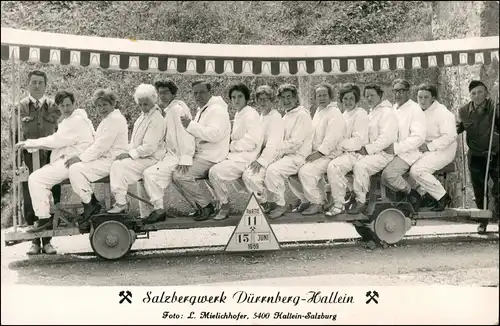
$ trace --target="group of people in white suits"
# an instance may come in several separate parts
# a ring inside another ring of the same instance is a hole
[[[117,96],[109,90],[99,89],[94,94],[93,103],[102,119],[96,131],[84,110],[76,108],[74,95],[67,91],[56,93],[55,102],[63,114],[56,133],[46,137],[23,140],[16,145],[27,150],[49,149],[53,151],[51,162],[31,174],[28,181],[35,213],[41,219],[50,217],[50,188],[68,178],[85,207],[80,221],[84,222],[102,209],[93,192],[91,183],[109,175],[111,190],[116,202],[108,213],[126,213],[128,206],[126,195],[129,186],[143,180],[144,194],[153,205],[152,212],[142,215],[144,223],[155,223],[168,217],[164,204],[164,190],[172,184],[196,210],[192,215],[197,220],[226,219],[230,209],[228,184],[238,180],[248,192],[252,192],[270,218],[278,218],[286,213],[285,191],[287,182],[301,203],[294,210],[310,216],[325,211],[326,215],[332,216],[346,212],[356,214],[364,212],[371,176],[382,171],[382,180],[388,187],[406,196],[416,205],[426,193],[435,200],[435,210],[441,210],[450,203],[450,197],[433,174],[454,160],[456,149],[455,116],[438,101],[436,87],[425,84],[418,88],[418,104],[410,99],[410,83],[400,79],[393,81],[394,106],[387,100],[381,87],[367,84],[362,93],[356,84],[344,84],[338,92],[338,105],[335,99],[333,87],[327,83],[319,83],[314,89],[317,108],[312,118],[309,110],[300,105],[297,88],[290,84],[281,85],[276,92],[268,85],[259,86],[255,92],[256,109],[250,105],[251,91],[243,82],[232,86],[228,92],[232,107],[236,110],[232,126],[227,104],[222,97],[213,95],[211,84],[203,79],[192,83],[192,92],[199,108],[193,120],[188,106],[176,97],[178,88],[172,80],[167,79],[151,84],[140,84],[134,92],[135,103],[142,113],[135,122],[129,141],[127,120],[116,107]],[[355,193],[355,203],[346,209],[345,198],[347,187]],[[207,179],[208,190],[201,188],[198,179]],[[361,107],[362,94],[369,106],[368,111]],[[275,93],[279,99],[281,112],[275,106]],[[353,176],[351,183],[347,176],[350,171]]]

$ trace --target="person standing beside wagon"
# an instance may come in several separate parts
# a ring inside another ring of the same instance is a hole
[[[477,80],[472,80],[469,85],[469,89],[471,101],[459,109],[459,121],[457,124],[457,133],[459,134],[466,131],[466,142],[469,150],[467,155],[472,185],[474,191],[476,206],[480,209],[486,209],[484,201],[485,194],[484,193],[485,179],[491,178],[493,182],[492,194],[494,198],[495,204],[493,208],[493,216],[497,217],[500,211],[499,180],[499,129],[500,117],[498,97],[498,88],[497,91],[497,100],[495,101],[489,97],[489,93],[485,84],[481,81]],[[490,139],[493,132],[493,137],[489,167],[489,171],[486,170]],[[481,220],[478,231],[482,233],[486,232],[488,220]],[[493,114],[495,105],[496,109],[495,117]],[[491,128],[494,121],[494,129]]]
[[[46,73],[35,69],[28,74],[28,83],[29,95],[21,100],[14,114],[19,115],[21,121],[19,136],[18,131],[17,119],[16,118],[12,127],[14,131],[14,136],[13,145],[28,138],[33,139],[49,136],[57,130],[57,123],[61,113],[54,101],[45,95],[48,79]],[[39,163],[35,165],[33,160],[38,156],[25,150],[22,151],[22,160],[26,165],[30,173],[34,172],[34,167],[38,164],[40,168],[50,163],[51,150],[38,150]],[[23,182],[22,187],[24,203],[23,215],[28,225],[33,225],[37,218],[34,212],[28,185],[28,182]],[[43,251],[48,254],[54,254],[57,252],[50,243],[51,239],[50,237],[40,239],[39,238],[32,240],[32,245],[27,254],[30,255],[38,254]],[[51,190],[55,205],[60,202],[61,194],[61,187],[58,183]]]

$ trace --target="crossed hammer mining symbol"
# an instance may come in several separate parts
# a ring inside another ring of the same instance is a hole
[[[119,295],[122,299],[118,302],[121,304],[126,300],[128,303],[132,303],[131,299],[132,297],[132,293],[129,291],[120,291]]]
[[[377,305],[378,303],[377,297],[378,299],[379,297],[379,295],[377,291],[369,291],[366,293],[366,297],[369,299],[366,302],[366,304],[368,304],[372,301],[374,301]]]

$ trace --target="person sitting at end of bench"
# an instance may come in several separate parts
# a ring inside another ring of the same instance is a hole
[[[358,161],[354,164],[353,171],[353,190],[355,194],[356,202],[347,210],[348,214],[364,214],[366,207],[366,195],[369,191],[371,177],[385,168],[394,157],[394,155],[382,151],[391,144],[397,141],[398,133],[398,122],[396,114],[391,104],[388,100],[383,100],[384,92],[380,86],[375,84],[369,84],[364,89],[364,95],[370,108],[368,117],[369,121],[368,130],[368,144],[364,145],[357,153],[362,155]]]
[[[50,163],[35,171],[28,177],[28,184],[35,214],[39,219],[48,218],[47,222],[41,225],[37,223],[27,232],[38,232],[43,230],[52,225],[52,218],[50,212],[50,196],[52,196],[51,190],[54,185],[59,184],[69,178],[69,170],[65,164],[67,159],[84,152],[93,143],[95,131],[91,121],[88,118],[85,110],[76,108],[74,94],[67,91],[59,91],[55,97],[55,102],[58,106],[62,114],[60,123],[56,132],[49,136],[36,139],[28,139],[15,145],[19,148],[24,148],[30,151],[35,151],[41,149],[52,150],[51,159]]]
[[[107,212],[111,214],[117,214],[126,212],[128,208],[126,196],[129,186],[139,181],[142,177],[145,169],[155,164],[162,159],[165,153],[163,147],[163,140],[165,136],[165,122],[160,107],[156,104],[158,97],[155,87],[149,84],[141,84],[135,89],[134,98],[142,113],[135,122],[129,145],[128,152],[118,155],[112,164],[110,174],[110,189],[115,198],[115,205]]]
[[[217,199],[221,205],[218,213],[213,220],[222,220],[228,217],[230,208],[229,205],[227,183],[238,179],[242,177],[243,173],[248,167],[257,157],[261,149],[262,144],[263,132],[259,115],[255,109],[247,104],[250,99],[250,90],[244,83],[238,83],[230,88],[228,94],[232,104],[236,110],[231,136],[230,149],[227,158],[223,161],[218,163],[210,168],[209,173],[209,179],[215,193]]]
[[[417,184],[416,190],[419,195],[414,200],[415,209],[418,210],[423,195],[427,193],[436,200],[436,206],[431,210],[436,211],[443,211],[451,202],[451,198],[439,181],[433,174],[451,163],[455,158],[457,147],[457,143],[456,120],[454,114],[443,105],[437,101],[438,91],[435,85],[423,84],[419,86],[417,97],[418,103],[424,112],[426,119],[426,141],[418,148],[423,154],[410,168],[410,176]]]
[[[281,146],[283,140],[284,128],[284,122],[281,115],[277,110],[272,107],[275,100],[275,95],[273,89],[267,85],[261,85],[256,90],[256,99],[260,113],[260,123],[263,129],[263,141],[259,157],[243,172],[242,179],[248,191],[254,193],[257,200],[265,213],[269,213],[274,207],[269,205],[268,200],[268,191],[265,186],[264,179],[268,166],[276,161],[277,157],[277,152]]]
[[[342,86],[339,92],[339,100],[342,104],[344,108],[343,117],[345,121],[345,126],[343,138],[337,145],[337,150],[343,153],[331,161],[327,167],[327,173],[328,179],[331,189],[331,194],[334,205],[324,214],[327,216],[334,216],[343,213],[345,209],[344,202],[348,181],[346,174],[352,170],[356,162],[363,157],[359,152],[368,142],[368,135],[369,119],[366,110],[358,105],[360,101],[360,90],[357,85],[348,83]]]
[[[269,213],[271,219],[279,218],[285,214],[287,210],[285,198],[285,184],[290,176],[298,173],[300,167],[304,165],[306,157],[310,155],[312,151],[313,128],[311,116],[309,110],[300,105],[297,88],[296,86],[289,84],[282,84],[278,89],[278,96],[285,111],[285,114],[283,118],[285,127],[282,144],[277,154],[278,160],[270,165],[266,171],[265,184],[270,196],[270,205],[276,204],[276,208]]]
[[[312,153],[306,157],[305,164],[299,169],[298,176],[291,176],[288,180],[290,189],[295,196],[299,198],[301,203],[293,212],[300,212],[304,215],[314,215],[322,212],[323,206],[326,202],[325,183],[325,177],[328,165],[330,161],[343,153],[337,149],[339,143],[344,137],[345,129],[346,125],[344,117],[338,108],[336,102],[332,102],[334,95],[333,87],[327,83],[321,83],[316,85],[314,90],[317,107],[312,121],[313,127]]]
[[[393,90],[395,102],[395,108],[398,119],[398,140],[384,149],[385,152],[395,156],[391,162],[386,166],[382,173],[381,182],[393,191],[398,192],[396,200],[408,200],[412,204],[418,193],[412,187],[408,181],[415,184],[411,177],[407,181],[403,176],[409,171],[411,166],[420,158],[422,154],[418,147],[425,143],[426,135],[426,119],[424,113],[417,103],[410,99],[410,85],[408,81],[400,79],[393,80]]]
[[[158,92],[161,106],[164,106],[165,120],[166,125],[165,146],[166,153],[163,159],[145,170],[143,176],[144,187],[147,195],[153,205],[153,211],[142,221],[147,224],[165,220],[167,214],[164,208],[164,191],[172,182],[172,178],[175,171],[184,174],[189,170],[193,163],[193,158],[195,151],[195,138],[183,128],[181,117],[186,116],[190,118],[192,117],[189,107],[182,101],[175,98],[178,92],[178,88],[174,81],[169,78],[166,79],[155,82],[155,87]]]
[[[97,110],[98,114],[102,119],[98,126],[94,141],[91,146],[80,154],[72,157],[67,160],[65,165],[69,168],[69,179],[74,192],[79,196],[84,207],[84,211],[78,222],[83,223],[89,220],[92,215],[99,213],[101,206],[95,196],[91,183],[103,178],[109,176],[114,159],[119,155],[126,152],[128,147],[128,127],[126,119],[116,107],[117,97],[112,91],[104,89],[99,89],[94,92],[92,102]]]
[[[223,98],[219,96],[213,96],[211,84],[204,80],[196,80],[192,85],[194,97],[199,107],[194,120],[185,116],[181,117],[181,121],[186,131],[195,137],[195,141],[196,147],[192,166],[185,172],[175,171],[173,177],[174,184],[179,193],[197,210],[193,217],[197,221],[202,221],[208,219],[215,214],[215,207],[212,202],[213,198],[209,188],[208,194],[199,186],[197,179],[207,178],[210,168],[214,165],[224,160],[228,156],[231,129],[231,125],[227,105]],[[210,187],[209,182],[207,182],[207,187]]]

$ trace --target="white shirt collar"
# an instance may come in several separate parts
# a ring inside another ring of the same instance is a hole
[[[47,98],[44,94],[38,101],[40,104],[40,106],[44,106],[42,105],[46,102]],[[31,94],[29,96],[29,100],[34,103],[38,102],[37,101],[34,97],[33,98]]]

